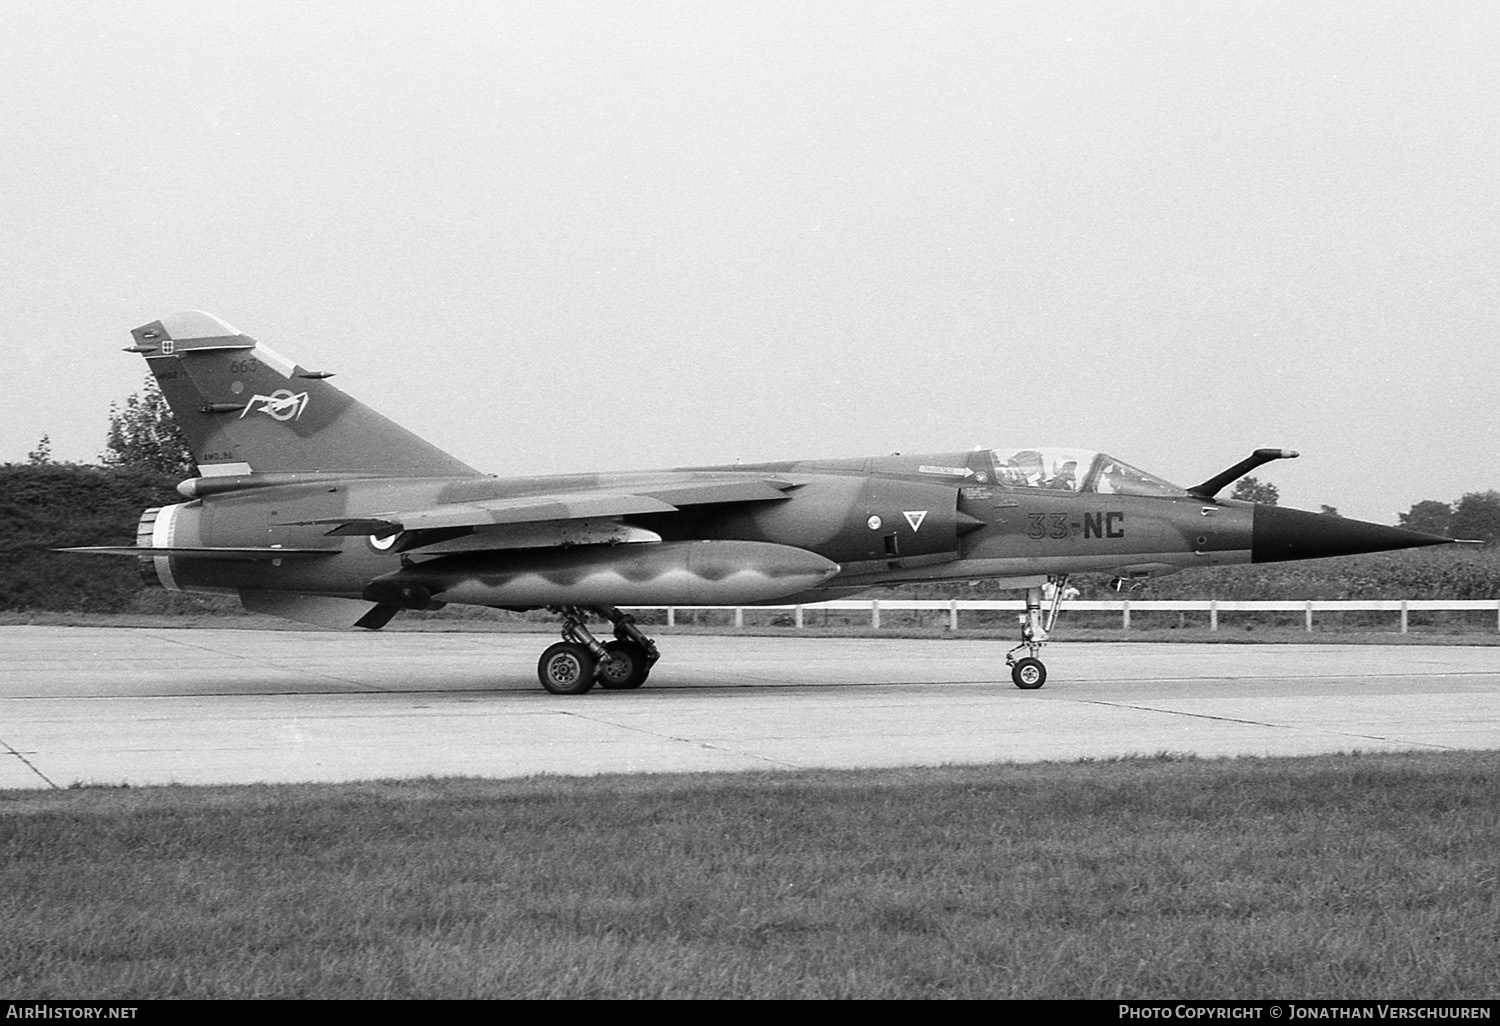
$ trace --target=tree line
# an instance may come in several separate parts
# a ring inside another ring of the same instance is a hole
[[[141,391],[128,397],[123,405],[110,403],[105,447],[99,454],[100,464],[105,467],[136,470],[170,476],[179,479],[197,476],[198,470],[188,445],[154,377],[148,373]],[[55,466],[49,435],[43,434],[36,447],[28,454],[26,464],[32,466]]]
[[[1400,526],[1411,529],[1458,539],[1478,540],[1488,544],[1500,543],[1500,491],[1468,492],[1455,503],[1447,503],[1436,500],[1425,500],[1416,504],[1407,512],[1399,516]]]

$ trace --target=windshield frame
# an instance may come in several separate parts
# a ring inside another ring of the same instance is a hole
[[[1106,453],[1068,447],[1016,447],[989,450],[989,461],[995,485],[1010,489],[1058,494],[1081,494],[1086,493],[1154,497],[1182,497],[1188,494],[1186,489]]]

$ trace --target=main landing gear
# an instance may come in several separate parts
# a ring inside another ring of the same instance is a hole
[[[1016,687],[1028,690],[1041,688],[1046,681],[1047,673],[1045,665],[1037,657],[1056,621],[1067,582],[1067,576],[1049,578],[1051,593],[1050,604],[1043,623],[1042,604],[1045,596],[1043,587],[1027,588],[1026,611],[1019,619],[1021,626],[1021,643],[1006,654],[1006,663],[1010,666],[1012,679]],[[1023,649],[1027,650],[1027,655],[1017,660],[1016,653]]]
[[[576,695],[586,693],[597,684],[607,690],[632,690],[643,684],[659,654],[653,641],[639,630],[633,617],[614,607],[580,607],[560,607],[552,609],[563,617],[562,641],[547,648],[538,662],[538,673],[541,684],[549,692],[560,695]],[[590,611],[612,622],[615,640],[601,644],[587,628],[586,624]]]

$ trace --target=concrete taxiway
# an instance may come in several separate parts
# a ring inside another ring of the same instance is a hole
[[[539,689],[535,661],[554,636],[494,633],[358,633],[145,628],[0,627],[0,788],[42,788],[84,784],[246,783],[419,777],[918,766],[1113,757],[1132,754],[1293,755],[1351,751],[1486,749],[1500,747],[1500,648],[1471,646],[1285,645],[1057,643],[1045,653],[1052,678],[1042,691],[1014,689],[1002,659],[1009,642],[955,639],[929,640],[665,635],[659,639],[664,655],[644,690],[556,698]]]

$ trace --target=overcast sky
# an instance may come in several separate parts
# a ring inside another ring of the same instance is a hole
[[[21,461],[46,432],[58,459],[94,462],[104,443],[108,406],[142,387],[144,361],[120,352],[131,328],[180,309],[205,309],[310,367],[337,372],[339,386],[479,468],[503,475],[1041,444],[1100,448],[1186,486],[1266,445],[1302,450],[1303,459],[1262,469],[1287,504],[1389,523],[1414,503],[1500,486],[1500,9],[1490,2],[1362,2],[606,3],[70,3],[3,0],[0,15],[0,332],[13,357],[0,417],[0,460]]]

